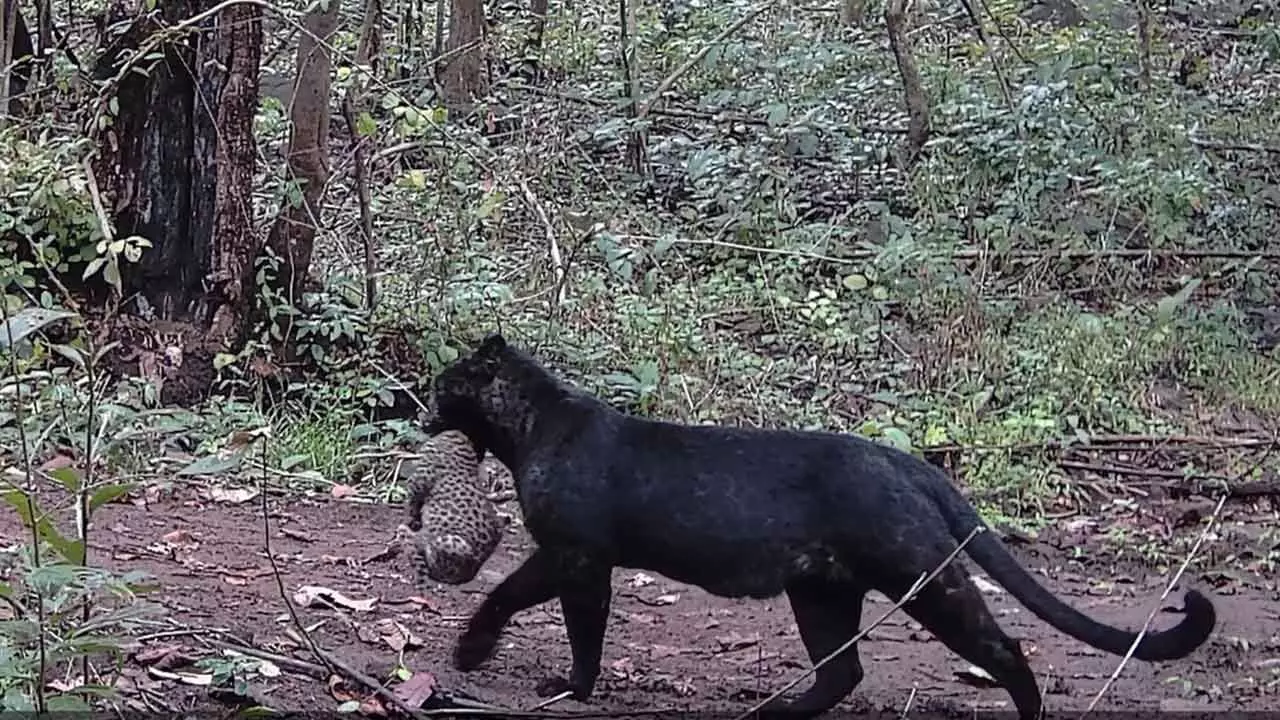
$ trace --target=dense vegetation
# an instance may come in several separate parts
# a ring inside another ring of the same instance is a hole
[[[385,452],[416,436],[404,385],[421,393],[432,374],[484,333],[498,328],[577,382],[635,413],[684,421],[819,428],[865,433],[948,465],[992,519],[1034,529],[1057,510],[1091,500],[1094,489],[1156,468],[1185,492],[1217,477],[1251,482],[1275,473],[1275,461],[1223,450],[1214,438],[1273,438],[1280,423],[1280,289],[1280,18],[1261,4],[1234,12],[1194,4],[1157,10],[1136,2],[1081,6],[1087,20],[1067,21],[1042,5],[1000,0],[976,6],[986,28],[980,37],[961,4],[925,4],[914,13],[909,39],[929,103],[930,139],[919,159],[908,158],[902,79],[876,2],[862,25],[842,23],[835,4],[637,3],[632,71],[642,94],[664,90],[638,119],[624,109],[617,7],[577,2],[550,8],[534,77],[513,74],[535,21],[525,6],[488,7],[494,83],[470,120],[443,109],[424,51],[386,36],[381,68],[364,82],[371,99],[348,129],[340,102],[355,72],[361,7],[348,7],[333,39],[329,180],[306,295],[291,300],[256,270],[254,293],[261,310],[243,346],[214,356],[210,390],[193,403],[157,389],[182,348],[147,304],[115,292],[149,244],[102,233],[110,212],[85,161],[121,104],[110,83],[55,51],[40,70],[38,102],[0,127],[0,273],[6,319],[21,340],[3,358],[0,454],[6,501],[34,530],[12,550],[31,568],[0,590],[16,600],[32,589],[43,599],[39,622],[9,622],[0,646],[0,703],[10,710],[36,704],[34,668],[104,648],[133,611],[131,581],[97,570],[73,531],[30,519],[66,500],[39,488],[60,484],[92,509],[172,478],[219,475],[252,488],[265,477],[298,493],[350,491],[388,502],[400,497]],[[260,237],[301,191],[284,171],[289,139],[289,89],[302,7],[268,9],[251,226]],[[69,46],[82,64],[102,52],[92,21],[64,17]],[[378,304],[363,304],[369,266],[361,239],[360,196],[369,194]],[[87,596],[115,610],[84,626]],[[627,153],[635,132],[646,139],[639,173]],[[369,152],[369,178],[354,171],[357,142]],[[1157,552],[1153,538],[1129,539],[1127,552]],[[407,4],[387,9],[389,22],[406,23]],[[1128,460],[1112,458],[1115,443],[1130,445]],[[105,279],[105,290],[86,290],[85,277]]]

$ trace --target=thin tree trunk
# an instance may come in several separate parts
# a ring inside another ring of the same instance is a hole
[[[355,146],[354,153],[354,171],[361,221],[360,225],[365,257],[365,307],[371,311],[376,307],[377,293],[377,261],[373,239],[373,225],[369,179],[368,146],[372,139],[361,136],[356,110],[363,107],[363,78],[358,78],[349,87],[343,101],[343,114]],[[366,0],[356,60],[358,66],[367,67],[372,75],[376,77],[378,61],[380,57],[380,30],[382,14],[381,0]]]
[[[288,203],[281,211],[269,233],[268,246],[283,262],[275,281],[292,304],[300,300],[311,262],[315,238],[321,223],[321,201],[329,177],[328,162],[331,80],[331,60],[327,49],[317,39],[327,44],[339,26],[339,0],[327,0],[327,4],[316,5],[305,17],[298,47],[289,143],[288,166],[290,178],[301,184],[300,204]]]
[[[453,0],[452,4],[448,37],[445,49],[448,56],[441,74],[441,83],[443,95],[447,104],[455,106],[468,106],[488,93],[489,81],[486,65],[486,54],[484,44],[486,33],[483,4],[481,0]]]
[[[263,38],[263,10],[259,5],[240,4],[229,7],[220,13],[213,55],[224,64],[226,71],[215,107],[207,109],[216,112],[216,161],[211,173],[214,179],[212,253],[202,315],[210,317],[209,336],[227,349],[236,346],[243,337],[253,290],[252,263],[259,250],[253,219],[252,188],[257,155],[254,126],[259,96],[258,82]]]
[[[840,18],[841,24],[852,26],[859,26],[863,24],[865,20],[867,0],[842,0],[841,7]]]
[[[914,58],[906,31],[906,0],[888,0],[884,14],[890,42],[902,80],[908,117],[907,151],[904,165],[909,166],[916,162],[928,139],[930,132],[930,112],[920,73]]]

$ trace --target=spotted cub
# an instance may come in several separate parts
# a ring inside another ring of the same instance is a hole
[[[399,475],[407,480],[406,508],[409,528],[414,532],[413,542],[419,583],[424,585],[427,579],[454,585],[469,582],[493,553],[502,535],[504,526],[484,488],[477,449],[463,433],[451,430],[432,437],[421,449],[419,459],[405,463]]]

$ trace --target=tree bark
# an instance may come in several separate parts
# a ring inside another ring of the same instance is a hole
[[[527,46],[527,51],[531,54],[540,54],[543,48],[543,36],[545,31],[548,9],[548,0],[530,0],[530,9],[534,17],[534,24]]]
[[[20,108],[19,97],[25,93],[30,78],[32,62],[34,58],[34,47],[29,30],[22,16],[17,0],[0,0],[0,108],[8,108],[7,113],[18,114]],[[0,126],[3,126],[4,119],[0,117]]]
[[[256,5],[240,4],[222,11],[212,55],[224,64],[227,73],[216,82],[221,88],[216,107],[216,133],[215,165],[201,175],[214,177],[211,268],[207,279],[201,314],[211,318],[209,336],[225,347],[237,345],[243,337],[254,288],[252,266],[259,249],[253,222],[252,185],[257,156],[254,129],[254,123],[259,97],[258,85],[262,45],[262,8]],[[211,112],[201,112],[199,117],[210,117]]]
[[[281,211],[269,233],[268,246],[283,262],[274,281],[292,303],[298,303],[305,285],[322,213],[321,202],[328,179],[328,145],[330,120],[331,60],[327,49],[317,39],[327,44],[338,28],[340,0],[322,0],[305,16],[297,54],[297,73],[294,86],[288,161],[289,176],[302,184],[300,205],[289,203]]]
[[[445,52],[447,56],[440,74],[442,92],[446,104],[456,106],[468,106],[488,93],[489,84],[484,43],[486,31],[483,0],[453,0]]]
[[[360,225],[365,258],[365,307],[370,311],[375,310],[377,298],[377,261],[373,238],[373,225],[369,176],[369,158],[368,146],[372,140],[361,135],[356,112],[364,107],[363,78],[355,77],[343,100],[343,113],[354,145],[353,158],[355,181],[361,221]],[[365,0],[365,10],[355,64],[368,70],[375,78],[378,73],[381,40],[380,31],[383,13],[381,0]]]
[[[244,340],[253,257],[259,252],[251,214],[251,184],[256,158],[253,129],[262,38],[261,8],[248,5],[230,6],[177,39],[161,41],[157,63],[128,59],[150,33],[161,32],[213,6],[215,0],[170,0],[157,6],[163,23],[142,18],[99,60],[98,77],[119,77],[116,95],[119,111],[112,125],[98,132],[94,174],[103,184],[104,206],[112,210],[116,237],[139,235],[153,243],[137,263],[121,264],[122,295],[146,298],[147,319],[180,321],[204,342],[186,351],[179,377],[165,381],[183,389],[185,400],[197,400],[209,389],[214,351],[233,349]],[[119,69],[122,61],[147,65],[148,74]]]
[[[865,19],[867,0],[842,0],[840,15],[840,20],[842,24],[852,26],[860,26],[864,23]]]
[[[891,47],[895,57],[904,88],[905,103],[908,114],[908,129],[905,165],[909,167],[916,162],[928,139],[930,132],[930,112],[920,73],[912,52],[909,38],[906,33],[906,0],[887,0],[884,14]]]

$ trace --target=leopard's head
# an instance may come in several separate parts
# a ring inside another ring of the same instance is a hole
[[[438,374],[435,381],[434,398],[437,418],[430,427],[436,432],[448,428],[461,430],[475,442],[489,449],[502,461],[509,464],[515,447],[526,436],[538,414],[562,397],[569,390],[529,355],[507,343],[501,334],[494,333],[485,338],[474,350],[456,360]]]
[[[499,391],[495,386],[502,369],[505,354],[508,346],[502,335],[496,333],[488,336],[469,354],[460,357],[448,366],[436,377],[434,390],[436,409],[439,416],[454,426],[465,430],[467,426],[459,421],[478,414],[482,415],[494,405],[493,395]]]

